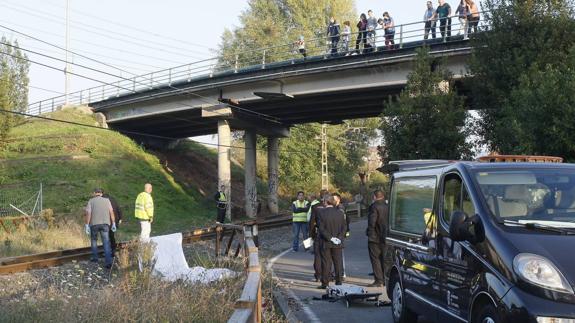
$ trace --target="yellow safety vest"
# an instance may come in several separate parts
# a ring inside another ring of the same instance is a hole
[[[307,212],[301,212],[295,213],[294,211],[293,216],[293,222],[307,222]],[[308,204],[310,202],[303,200],[305,201],[299,202],[301,201],[297,200],[292,203],[294,204],[296,208],[305,208]]]
[[[307,222],[309,222],[311,217],[312,211],[313,206],[314,206],[320,203],[320,201],[316,200],[315,200],[311,202],[310,207],[307,213]]]
[[[154,215],[154,205],[152,197],[149,193],[145,192],[141,192],[138,196],[135,203],[135,217],[142,220],[151,220]]]

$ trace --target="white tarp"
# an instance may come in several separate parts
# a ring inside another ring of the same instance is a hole
[[[185,258],[182,247],[182,233],[176,233],[174,234],[152,237],[151,240],[155,245],[154,258],[156,262],[154,268],[154,274],[162,276],[165,280],[174,281],[181,279],[193,283],[207,283],[225,278],[236,276],[236,273],[228,269],[207,269],[199,266],[190,268]]]

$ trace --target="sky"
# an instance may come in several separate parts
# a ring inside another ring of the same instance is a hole
[[[232,29],[239,24],[238,15],[247,8],[248,0],[204,1],[164,0],[101,0],[95,1],[69,0],[69,50],[108,64],[103,65],[76,55],[70,55],[70,61],[105,73],[101,73],[73,65],[72,72],[91,78],[91,80],[71,75],[70,86],[72,92],[99,85],[95,80],[103,82],[117,81],[118,77],[129,77],[194,62],[213,57],[224,28]],[[64,48],[66,44],[66,0],[0,0],[0,33],[11,40],[18,40],[21,47],[38,53],[27,52],[28,59],[56,68],[52,69],[33,63],[29,72],[30,82],[29,103],[58,96],[64,93],[64,70],[65,51],[46,44],[52,44]],[[371,9],[380,17],[384,11],[390,12],[397,25],[422,20],[426,0],[393,0],[387,1],[355,0],[358,14]],[[41,39],[44,43],[22,35],[17,32]],[[457,1],[451,1],[452,8],[457,6]],[[50,55],[55,59],[44,57]],[[15,30],[10,32],[6,27]]]

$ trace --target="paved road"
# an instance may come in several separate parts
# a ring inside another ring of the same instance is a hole
[[[306,322],[393,322],[390,306],[382,307],[377,307],[372,303],[354,303],[348,309],[343,301],[337,302],[332,302],[312,299],[321,296],[325,291],[316,289],[319,283],[313,282],[313,253],[303,252],[301,247],[299,252],[287,251],[275,259],[273,265],[274,275],[280,279],[284,289],[284,295],[290,299],[291,307],[295,309],[293,313],[299,321]],[[361,220],[351,224],[351,236],[345,243],[344,255],[346,268],[346,283],[365,286],[373,282],[373,277],[367,274],[372,271],[367,248],[367,239],[365,232],[367,220]],[[389,300],[383,288],[365,288],[370,292],[382,292],[381,300]],[[420,318],[419,323],[427,323],[426,319]]]

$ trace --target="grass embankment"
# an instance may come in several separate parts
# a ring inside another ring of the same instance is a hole
[[[4,255],[3,248],[7,239],[22,240],[22,253],[37,252],[41,249],[64,248],[72,247],[75,243],[47,243],[53,240],[76,240],[78,246],[86,245],[86,239],[81,231],[68,222],[82,223],[84,207],[94,187],[101,187],[117,199],[124,212],[124,222],[118,233],[119,239],[128,239],[139,231],[139,225],[133,217],[133,204],[138,193],[142,191],[144,182],[151,182],[154,187],[153,195],[155,203],[155,221],[152,227],[152,234],[182,231],[194,226],[203,225],[213,218],[213,206],[210,202],[211,197],[200,193],[191,178],[189,185],[181,185],[156,156],[148,152],[127,137],[115,132],[44,120],[29,120],[11,130],[9,141],[0,150],[0,192],[12,189],[9,184],[18,183],[36,187],[39,183],[43,184],[44,208],[54,209],[57,225],[54,232],[46,232],[33,238],[15,234],[7,235],[0,229],[0,255]],[[97,124],[93,116],[73,109],[54,112],[50,117],[93,125]],[[13,253],[19,243],[11,243]],[[195,149],[201,153],[203,149]]]

